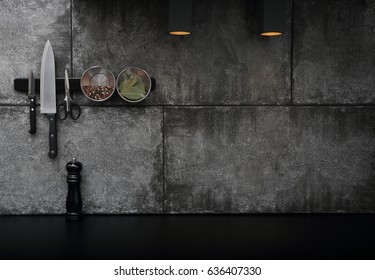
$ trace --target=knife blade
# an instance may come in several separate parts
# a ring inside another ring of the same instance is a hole
[[[48,156],[51,158],[55,158],[57,155],[57,138],[56,115],[56,95],[55,72],[55,66],[54,55],[52,47],[50,41],[48,40],[45,45],[42,58],[41,69],[40,89],[41,99],[41,114],[46,114],[49,121],[49,151]]]
[[[35,134],[36,132],[36,104],[35,85],[35,79],[33,73],[33,71],[30,71],[28,81],[28,97],[30,101],[30,126],[29,133],[31,134]]]

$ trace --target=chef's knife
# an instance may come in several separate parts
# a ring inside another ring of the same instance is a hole
[[[30,71],[28,81],[28,97],[30,101],[30,126],[29,133],[31,134],[35,134],[36,132],[36,102],[35,97],[36,99],[35,90],[35,80],[34,78],[33,71]]]
[[[48,40],[45,45],[42,58],[41,69],[40,89],[41,99],[41,113],[47,115],[49,122],[49,151],[48,156],[51,158],[55,158],[57,154],[57,139],[56,116],[56,96],[55,73],[55,66],[53,50],[49,40]]]

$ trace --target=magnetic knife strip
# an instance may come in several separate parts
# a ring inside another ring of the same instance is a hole
[[[15,91],[26,92],[28,91],[28,79],[26,78],[18,78],[14,79],[14,89]],[[81,91],[80,82],[81,78],[69,78],[70,90],[72,92],[79,92]],[[64,78],[56,78],[56,92],[64,92],[65,88],[64,82]],[[40,79],[35,79],[35,92],[40,92]],[[156,82],[155,78],[151,78],[151,91],[154,91],[156,87]]]
[[[18,78],[14,79],[14,89],[15,91],[26,92],[28,91],[28,79],[26,78]],[[69,80],[70,90],[73,92],[77,92],[81,91],[80,84],[80,79],[78,78],[70,78]],[[65,88],[64,82],[64,78],[57,78],[56,81],[56,92],[64,92]],[[40,92],[40,79],[35,79],[35,92]]]

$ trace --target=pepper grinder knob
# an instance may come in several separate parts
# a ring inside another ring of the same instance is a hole
[[[73,160],[66,164],[66,169],[68,173],[67,177],[68,189],[66,204],[67,217],[74,220],[78,219],[81,215],[82,207],[82,199],[80,187],[81,177],[81,172],[83,168],[82,163],[78,162],[74,157]]]
[[[66,165],[66,169],[69,175],[69,173],[72,173],[77,174],[81,172],[83,167],[82,168],[82,163],[78,162],[75,157],[74,159],[73,157],[72,161],[68,162]]]

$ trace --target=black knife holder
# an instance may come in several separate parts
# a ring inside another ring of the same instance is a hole
[[[18,78],[14,79],[14,89],[15,91],[26,92],[28,91],[28,79],[26,78]],[[69,80],[70,90],[74,92],[82,90],[80,88],[80,79],[78,78],[70,78]],[[65,79],[63,78],[56,78],[56,91],[59,92],[63,92],[65,91],[65,87],[64,83]],[[35,79],[35,92],[40,92],[40,79]]]
[[[26,78],[17,78],[15,79],[14,80],[14,90],[16,91],[23,92],[27,92],[28,90],[28,79]],[[81,78],[71,78],[69,79],[70,91],[73,92],[79,92],[81,91],[80,82]],[[56,78],[56,92],[63,92],[65,91],[64,78]],[[35,79],[35,92],[38,93],[40,92],[40,79]],[[154,91],[156,87],[156,80],[153,78],[151,78],[151,91]]]

